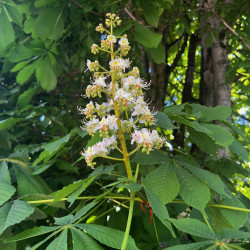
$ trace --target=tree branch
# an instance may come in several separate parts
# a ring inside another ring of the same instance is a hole
[[[245,41],[243,37],[238,34],[226,21],[220,16],[219,15],[214,9],[211,4],[210,0],[207,0],[207,2],[209,6],[209,8],[212,12],[222,23],[231,33],[239,37],[239,38],[248,50],[250,50],[250,45]]]
[[[72,0],[72,3],[79,8],[83,10],[84,8],[85,7],[79,4],[79,3],[74,0]],[[90,13],[100,16],[104,16],[103,15],[94,11],[90,11]]]

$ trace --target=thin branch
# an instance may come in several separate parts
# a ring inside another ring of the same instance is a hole
[[[127,13],[129,17],[140,24],[142,24],[142,22],[136,19],[132,14],[127,8],[126,6],[124,9],[126,13]]]
[[[211,0],[206,1],[208,2],[209,7],[214,15],[218,18],[229,31],[235,35],[239,37],[239,38],[246,47],[249,51],[250,49],[250,45],[245,41],[243,37],[238,34],[226,21],[220,16],[218,14],[214,9],[211,4],[210,1]]]
[[[83,10],[84,8],[85,7],[79,4],[79,3],[74,0],[72,0],[72,3],[79,8]],[[90,11],[90,13],[100,16],[104,16],[103,15],[94,11]]]

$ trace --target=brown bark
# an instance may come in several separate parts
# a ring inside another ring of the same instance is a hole
[[[202,105],[211,106],[225,105],[231,107],[231,93],[230,84],[225,84],[225,75],[229,65],[227,49],[227,38],[225,28],[220,26],[220,21],[215,15],[207,16],[207,12],[212,8],[208,9],[208,10],[201,13],[201,29],[202,37],[201,35],[202,57],[201,73],[200,94],[200,102]],[[206,42],[208,36],[212,29],[218,32],[218,37],[213,36],[213,44],[209,47]],[[206,0],[200,0],[200,7],[206,9],[207,6],[215,5],[216,0],[212,1]],[[228,152],[224,149],[218,151],[218,157],[223,158],[228,158]]]

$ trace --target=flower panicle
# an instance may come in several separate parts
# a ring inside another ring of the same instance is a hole
[[[106,97],[107,100],[101,104],[91,101],[87,104],[85,108],[78,107],[79,113],[85,116],[82,128],[86,130],[92,136],[98,133],[103,139],[92,146],[88,147],[85,151],[80,153],[85,157],[87,165],[93,168],[96,163],[93,161],[98,157],[102,157],[112,159],[109,155],[113,149],[118,149],[122,154],[123,152],[120,147],[124,149],[124,145],[120,138],[126,134],[130,139],[130,143],[132,150],[130,155],[141,148],[143,152],[149,154],[152,150],[161,148],[166,139],[158,134],[157,130],[150,130],[150,126],[155,125],[156,122],[154,118],[155,113],[150,110],[147,102],[144,101],[144,95],[143,91],[148,89],[150,85],[141,78],[138,67],[134,67],[129,71],[132,62],[127,58],[124,58],[131,49],[126,35],[119,37],[114,36],[113,30],[116,26],[121,24],[121,20],[114,14],[108,13],[105,22],[106,28],[102,23],[96,27],[96,31],[106,34],[99,45],[93,44],[90,51],[94,54],[101,52],[108,53],[111,59],[107,64],[106,68],[101,66],[97,60],[92,62],[87,60],[87,69],[94,74],[92,79],[86,89],[86,95],[83,97],[94,98],[102,98]],[[138,148],[133,149],[134,145]]]

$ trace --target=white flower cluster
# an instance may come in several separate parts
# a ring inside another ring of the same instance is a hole
[[[93,161],[95,157],[99,157],[99,156],[103,157],[107,155],[110,151],[111,150],[115,148],[114,146],[117,144],[115,136],[111,136],[110,138],[104,138],[103,141],[99,142],[96,144],[88,148],[84,153],[82,151],[81,154],[86,157],[85,158],[86,161],[89,166],[93,167],[95,164]]]
[[[143,90],[148,88],[150,84],[145,82],[140,76],[139,68],[135,67],[129,71],[129,68],[131,63],[129,59],[124,59],[130,49],[129,43],[126,35],[119,37],[114,36],[111,32],[106,32],[108,34],[106,38],[102,40],[101,45],[93,44],[92,49],[93,55],[102,51],[111,54],[111,59],[109,63],[109,70],[101,66],[98,61],[87,61],[87,66],[90,71],[94,72],[94,79],[86,89],[86,98],[97,97],[102,98],[104,94],[108,100],[100,105],[91,101],[84,109],[79,108],[81,114],[84,114],[88,120],[83,120],[84,125],[82,129],[86,129],[89,134],[93,135],[98,132],[104,140],[88,148],[83,154],[88,165],[92,167],[96,164],[92,161],[97,157],[104,157],[108,158],[110,151],[115,148],[121,152],[124,152],[124,140],[120,141],[125,135],[131,137],[131,145],[137,144],[137,148],[133,149],[134,153],[137,149],[142,148],[142,151],[148,153],[155,148],[160,148],[163,144],[165,139],[159,136],[156,130],[151,131],[143,126],[150,126],[155,124],[154,115],[150,110],[147,103],[144,101]],[[117,19],[112,16],[113,20],[105,21],[111,26],[115,21],[119,26]],[[107,31],[101,24],[96,28],[101,33]],[[118,49],[114,51],[116,42],[118,41]]]

